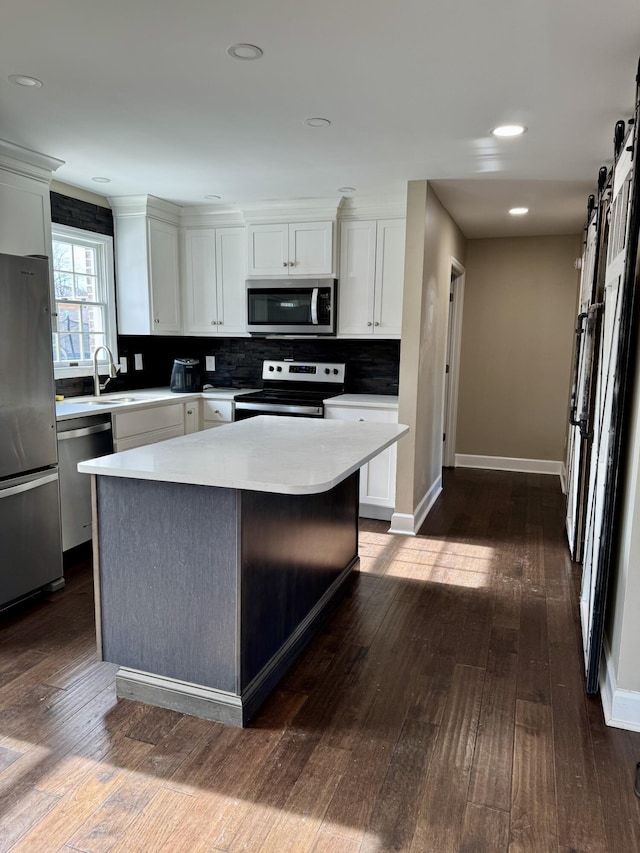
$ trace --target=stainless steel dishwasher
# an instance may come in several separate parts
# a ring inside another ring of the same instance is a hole
[[[90,476],[77,472],[77,464],[81,461],[113,453],[111,421],[109,414],[80,417],[58,422],[57,427],[61,508],[62,540],[63,552],[91,539],[92,524]]]

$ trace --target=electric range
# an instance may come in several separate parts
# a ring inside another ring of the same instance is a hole
[[[275,415],[322,418],[324,414],[323,399],[340,394],[344,391],[345,364],[336,363],[301,362],[290,360],[279,361],[265,360],[262,368],[263,390],[234,396],[235,408],[234,421],[260,415]]]

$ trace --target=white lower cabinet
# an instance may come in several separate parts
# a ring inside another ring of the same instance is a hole
[[[218,400],[209,398],[202,401],[202,429],[204,430],[230,423],[233,419],[233,401],[227,400]]]
[[[359,513],[361,517],[390,520],[395,509],[395,489],[397,458],[397,445],[393,444],[390,448],[386,449],[363,466],[360,471]],[[378,408],[341,405],[332,406],[329,402],[325,407],[325,418],[329,419],[386,423],[398,423],[397,408],[382,407]]]
[[[197,400],[192,402],[184,404],[184,434],[190,434],[199,431],[201,428],[201,402]]]
[[[142,409],[126,411],[112,414],[114,453],[182,435],[195,429],[186,428],[186,409],[196,410],[198,401],[186,404],[179,402]],[[190,425],[195,421],[189,420]],[[196,424],[200,421],[195,419]]]

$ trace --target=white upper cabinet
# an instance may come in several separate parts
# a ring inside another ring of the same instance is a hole
[[[379,337],[396,338],[401,336],[404,271],[405,220],[397,218],[384,220],[344,221],[341,225],[338,332],[339,337]]]
[[[179,250],[177,216],[179,208],[161,200],[145,196],[115,197],[109,199],[114,214],[117,287],[118,329],[120,334],[175,334],[182,332],[179,272]]]
[[[246,229],[240,227],[216,228],[217,311],[218,332],[227,335],[248,335],[246,330],[247,322],[246,295]]]
[[[223,228],[204,227],[184,229],[184,269],[183,284],[184,296],[185,334],[200,335],[224,335],[233,336],[246,334],[245,241],[245,229],[241,227],[227,227]]]
[[[333,274],[333,234],[334,226],[332,221],[254,224],[248,226],[248,275],[253,277],[286,276],[329,276]]]
[[[175,333],[181,331],[181,321],[179,287],[179,266],[178,229],[174,224],[150,218],[147,224],[149,263],[149,288],[153,326],[152,331],[156,333]]]
[[[50,183],[53,172],[62,165],[62,161],[10,143],[0,139],[0,252],[16,255],[41,254],[51,259],[52,249],[50,192]],[[51,298],[52,320],[56,317],[56,309],[51,260],[49,260],[51,286]]]

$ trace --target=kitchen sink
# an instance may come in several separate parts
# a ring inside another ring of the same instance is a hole
[[[74,403],[78,403],[90,405],[108,405],[122,403],[128,403],[146,400],[149,398],[143,398],[128,396],[123,397],[105,398],[97,398],[77,399],[73,400]]]

